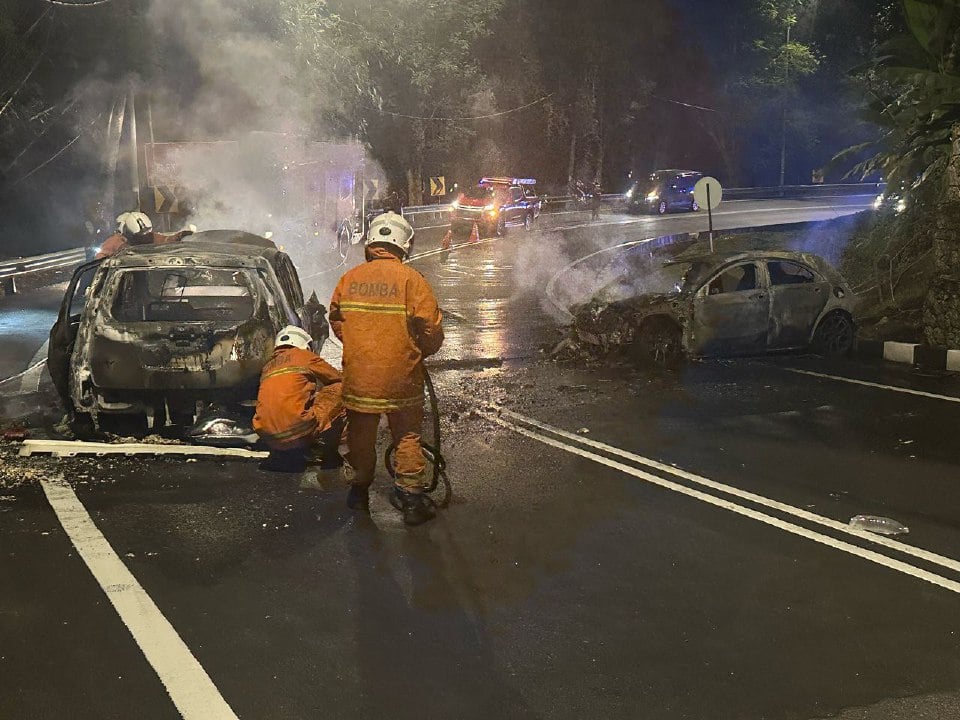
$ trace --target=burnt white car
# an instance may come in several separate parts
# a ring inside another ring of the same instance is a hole
[[[314,298],[306,301],[292,260],[269,240],[241,231],[199,232],[178,243],[128,248],[113,257],[80,266],[70,281],[57,321],[51,331],[48,364],[55,386],[79,427],[92,426],[124,434],[139,434],[145,430],[148,415],[157,427],[169,419],[184,427],[211,405],[251,408],[256,398],[260,372],[272,351],[275,334],[289,323],[306,328],[320,345],[328,332],[324,308]]]
[[[706,356],[752,354],[809,347],[826,354],[844,354],[852,348],[855,339],[854,296],[847,282],[828,262],[813,254],[785,251],[756,251],[691,255],[649,265],[642,274],[620,279],[608,286],[589,303],[574,307],[573,337],[579,345],[600,354],[628,346],[643,357],[666,364],[683,356]]]

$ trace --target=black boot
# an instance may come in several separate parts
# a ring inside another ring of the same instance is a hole
[[[358,511],[366,514],[370,514],[369,503],[369,492],[367,486],[351,485],[347,497],[347,508]]]
[[[390,497],[390,501],[393,506],[402,512],[404,523],[411,526],[420,525],[435,517],[436,513],[434,504],[430,497],[424,493],[408,493],[396,487]]]

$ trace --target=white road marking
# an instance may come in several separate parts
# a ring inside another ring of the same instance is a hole
[[[879,389],[949,402],[960,403],[960,397],[945,395],[878,383],[799,369],[782,367],[784,371],[805,375]]]
[[[49,346],[49,338],[40,347],[31,360],[27,371],[25,371],[20,384],[20,393],[35,393],[39,391],[39,386],[43,370],[46,364],[46,359]]]
[[[726,494],[841,532],[942,567],[960,573],[960,561],[885,537],[854,528],[844,523],[732,486],[712,480],[631,452],[560,429],[508,410],[503,409],[501,415],[569,440],[612,454]]]
[[[41,484],[49,502],[73,544],[160,679],[184,720],[238,720],[236,716],[196,658],[106,540],[68,483],[62,477],[51,480],[42,480]]]
[[[657,476],[593,452],[562,442],[490,413],[483,413],[488,419],[519,434],[560,450],[585,458],[658,486],[701,501],[714,506],[763,523],[784,531],[855,556],[956,593],[960,595],[960,583],[873,551],[855,545],[738,504]]]

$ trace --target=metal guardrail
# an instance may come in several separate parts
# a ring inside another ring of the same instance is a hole
[[[0,295],[9,295],[18,293],[17,278],[32,274],[47,271],[71,268],[84,262],[86,258],[86,251],[83,247],[69,250],[60,251],[43,255],[0,261]]]
[[[85,260],[85,248],[78,248],[43,255],[16,259],[12,260],[0,261],[0,279],[26,274],[43,270],[58,269],[81,263]]]

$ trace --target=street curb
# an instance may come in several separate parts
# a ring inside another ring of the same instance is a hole
[[[855,350],[856,355],[864,358],[881,359],[890,362],[912,365],[919,368],[960,372],[960,350],[941,348],[918,343],[910,343],[891,341],[858,341]]]

